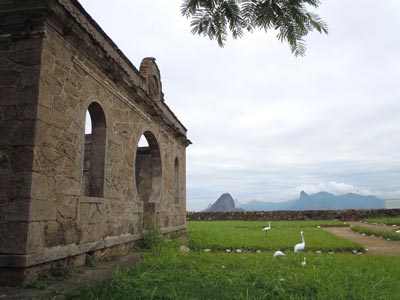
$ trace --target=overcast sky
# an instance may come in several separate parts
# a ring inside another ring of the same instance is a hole
[[[187,150],[187,210],[202,210],[217,199],[221,193],[228,192],[237,200],[244,203],[251,200],[280,201],[297,198],[301,190],[311,193],[325,191],[340,194],[351,192],[374,194],[383,198],[400,196],[400,40],[398,30],[400,26],[400,0],[323,0],[317,12],[329,25],[329,35],[313,33],[306,38],[307,48],[305,57],[296,58],[291,54],[289,46],[276,40],[275,33],[254,32],[239,40],[230,40],[224,48],[219,48],[216,42],[190,33],[189,21],[179,15],[182,0],[80,0],[80,2],[138,69],[143,57],[154,56],[160,69],[166,102],[188,129],[188,137],[194,142]]]

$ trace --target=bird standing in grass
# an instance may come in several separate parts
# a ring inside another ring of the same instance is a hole
[[[268,222],[268,226],[264,227],[263,230],[265,233],[266,231],[266,237],[268,233],[268,232],[271,228],[271,225],[269,220]]]
[[[294,248],[294,252],[297,253],[304,250],[305,246],[305,242],[303,232],[302,230],[300,233],[302,239],[302,243],[300,243],[296,244]]]

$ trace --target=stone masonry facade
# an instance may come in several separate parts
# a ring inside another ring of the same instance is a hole
[[[154,58],[144,58],[138,70],[75,0],[0,0],[0,278],[21,281],[36,273],[29,271],[57,261],[83,257],[88,253],[130,244],[141,238],[145,230],[158,229],[163,233],[184,230],[186,226],[186,173],[186,148],[190,143],[186,136],[187,131],[165,103],[159,71]],[[91,133],[84,134],[86,122],[91,122]],[[141,136],[149,145],[138,147]]]

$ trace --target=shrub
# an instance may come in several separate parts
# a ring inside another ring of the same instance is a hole
[[[143,234],[142,247],[151,251],[155,251],[159,250],[162,244],[163,240],[163,239],[159,231],[157,230],[148,230]]]

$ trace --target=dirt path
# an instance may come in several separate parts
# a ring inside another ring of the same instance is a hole
[[[32,289],[17,287],[0,287],[0,300],[7,299],[17,300],[44,299],[64,299],[58,295],[65,290],[78,289],[91,282],[99,281],[103,281],[110,277],[113,272],[118,268],[130,267],[135,265],[140,260],[142,256],[140,253],[130,253],[112,261],[98,262],[95,267],[83,267],[76,271],[71,273],[65,278],[57,281],[57,280],[51,282],[46,285],[45,289]]]
[[[396,254],[400,253],[400,242],[396,241],[389,241],[377,237],[367,236],[362,235],[351,231],[350,227],[327,227],[322,229],[323,230],[344,238],[348,239],[357,243],[363,246],[367,251],[367,253],[374,254],[380,254],[389,255]],[[381,228],[386,226],[367,224],[371,226],[369,226],[361,222],[346,222],[347,224],[367,227],[375,229],[386,230]],[[390,227],[389,225],[385,227]]]

